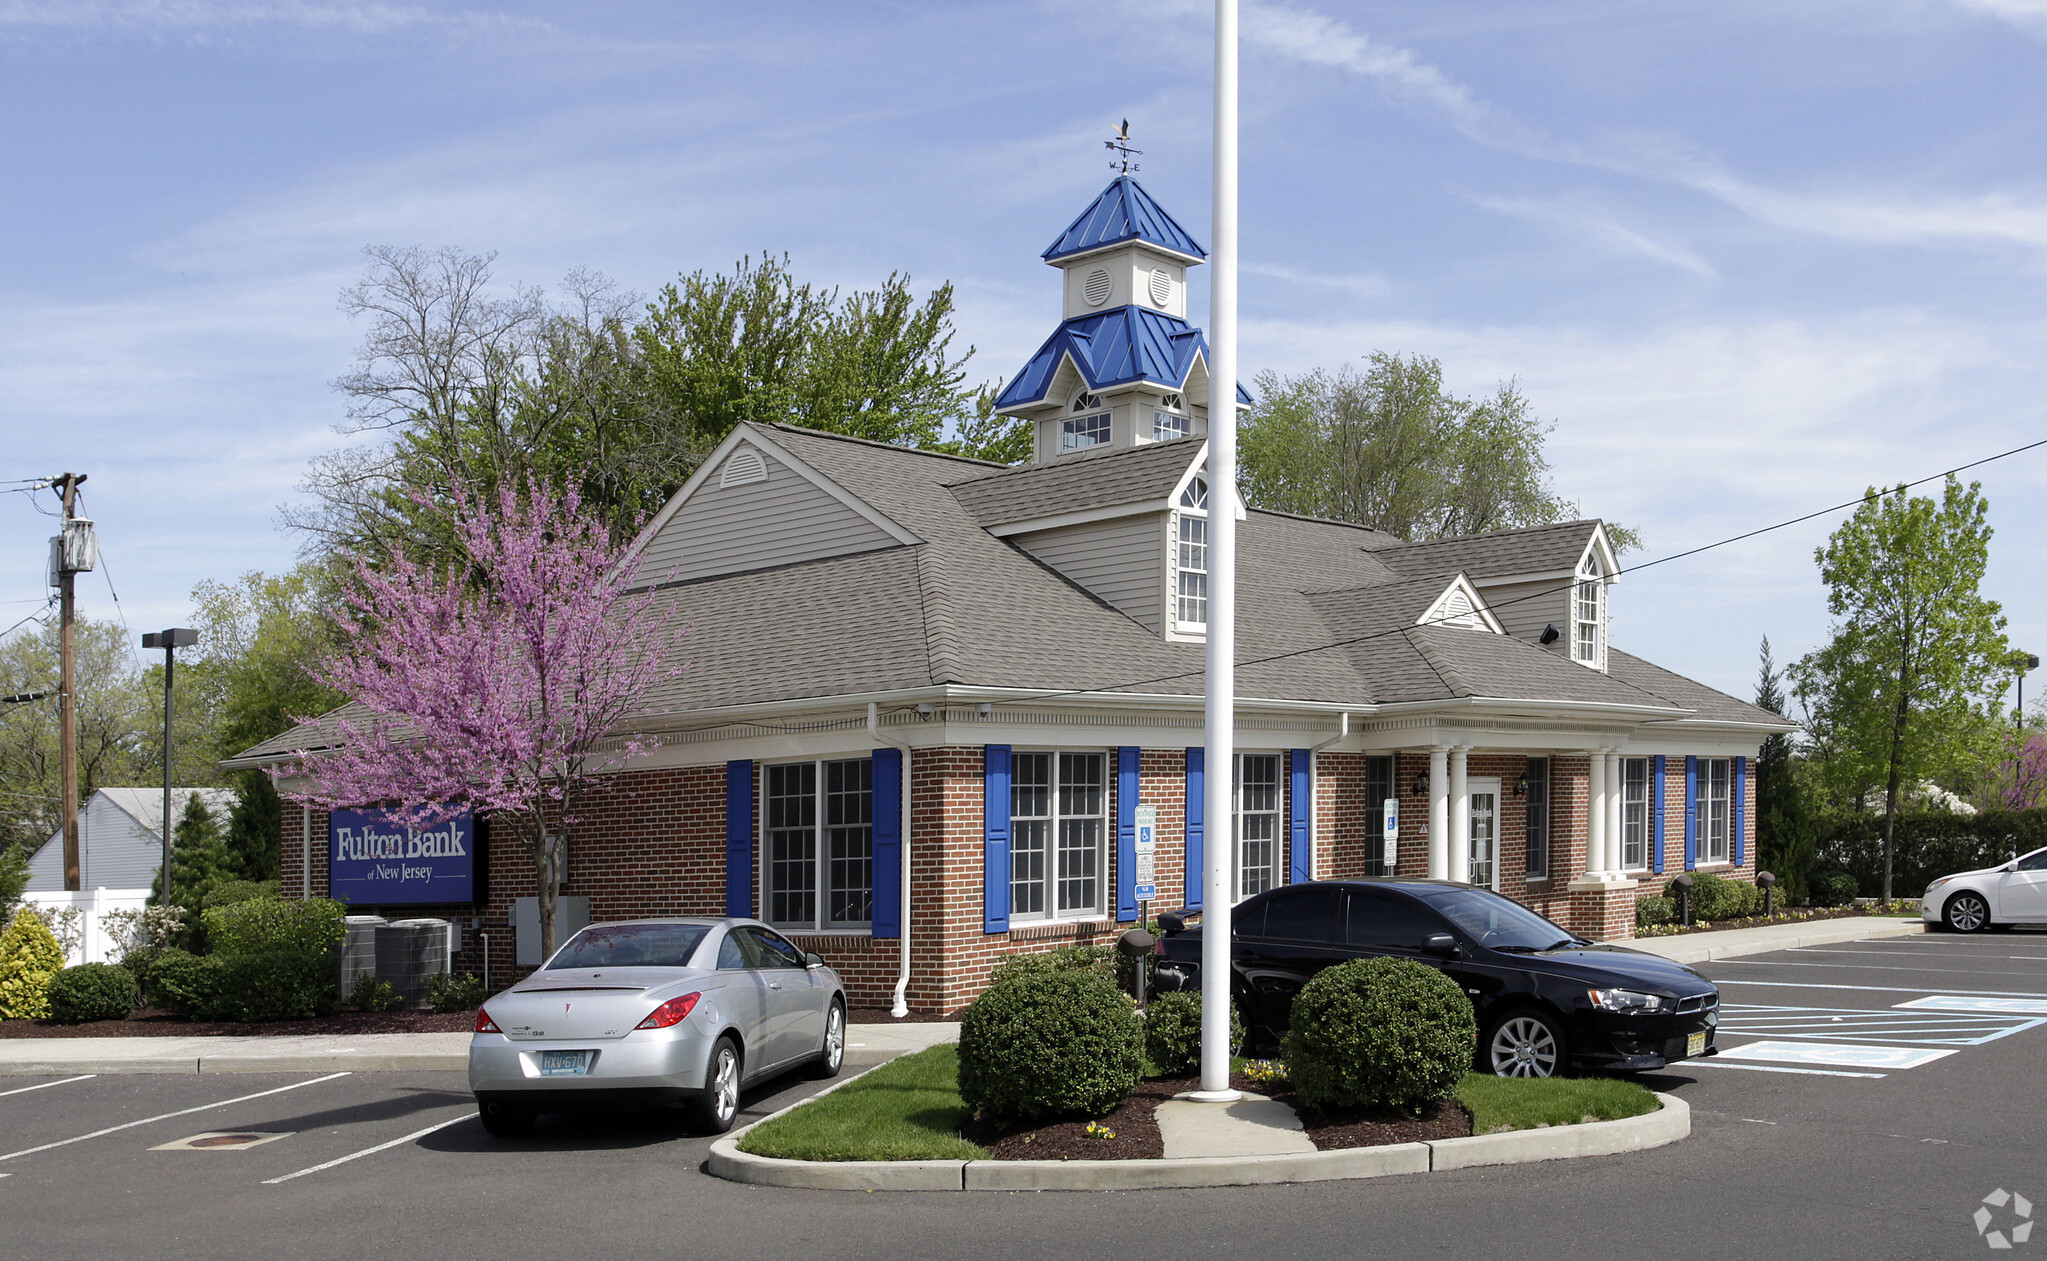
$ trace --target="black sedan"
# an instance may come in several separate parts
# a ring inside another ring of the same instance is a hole
[[[1647,953],[1579,939],[1543,916],[1496,893],[1455,882],[1411,879],[1374,879],[1289,885],[1249,898],[1233,910],[1233,992],[1253,1045],[1275,1045],[1286,1029],[1294,995],[1318,970],[1345,961],[1383,956],[1407,958],[1440,968],[1470,996],[1480,1031],[1478,1068],[1502,1075],[1547,1077],[1576,1067],[1621,1072],[1651,1071],[1683,1059],[1713,1055],[1720,995],[1714,985],[1693,970]],[[1154,981],[1160,990],[1199,989],[1202,930],[1182,912],[1164,914]]]

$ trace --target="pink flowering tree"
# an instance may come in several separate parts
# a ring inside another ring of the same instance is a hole
[[[1996,772],[2001,803],[2007,809],[2019,810],[2040,806],[2047,797],[2047,739],[2036,733],[2027,733],[2022,740],[2007,741],[2007,756]]]
[[[616,771],[653,742],[616,729],[641,706],[650,687],[681,670],[670,662],[682,633],[670,604],[649,590],[634,591],[634,573],[572,486],[561,493],[536,483],[481,502],[457,487],[452,532],[463,563],[438,567],[416,563],[396,548],[373,564],[359,557],[340,621],[348,646],[313,675],[349,698],[319,751],[304,750],[284,773],[302,777],[292,799],[328,809],[382,805],[401,826],[428,828],[467,808],[510,824],[536,866],[542,954],[552,954],[568,841],[593,796],[612,790]]]

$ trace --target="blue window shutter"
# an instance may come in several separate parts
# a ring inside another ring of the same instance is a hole
[[[1295,749],[1290,752],[1290,883],[1305,883],[1311,879],[1309,808],[1310,791],[1309,750]]]
[[[1730,816],[1731,847],[1733,863],[1737,868],[1745,864],[1744,824],[1745,816],[1747,758],[1737,756],[1733,761],[1733,786]]]
[[[1136,827],[1135,817],[1140,791],[1140,750],[1135,747],[1119,747],[1117,752],[1118,869],[1117,876],[1117,917],[1120,923],[1136,920],[1138,909],[1135,893]]]
[[[753,854],[754,832],[753,762],[749,760],[732,760],[727,765],[726,914],[733,917],[752,917],[755,912],[753,902]]]
[[[984,933],[1003,933],[1009,930],[1011,866],[1011,747],[990,745],[985,747],[984,804]]]
[[[1184,906],[1197,910],[1202,906],[1205,874],[1203,813],[1205,800],[1204,758],[1205,748],[1188,748],[1186,752],[1186,790],[1183,868]]]
[[[1684,865],[1687,870],[1693,870],[1697,864],[1698,818],[1697,798],[1698,782],[1697,756],[1687,755],[1685,761],[1686,788],[1685,795],[1685,820]]]
[[[900,881],[903,837],[902,799],[903,751],[885,746],[872,754],[872,890],[871,933],[874,938],[900,937],[903,899]]]
[[[1656,755],[1653,760],[1652,791],[1653,795],[1651,847],[1653,870],[1656,874],[1662,874],[1665,868],[1666,774],[1667,768],[1665,755]]]

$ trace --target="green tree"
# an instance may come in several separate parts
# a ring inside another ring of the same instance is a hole
[[[1534,417],[1516,382],[1504,382],[1484,401],[1457,398],[1444,390],[1440,362],[1432,358],[1372,352],[1364,372],[1347,365],[1334,373],[1318,370],[1291,379],[1268,371],[1255,379],[1257,402],[1240,431],[1240,485],[1248,502],[1260,507],[1363,524],[1414,541],[1564,521],[1578,516],[1578,505],[1553,493],[1543,443],[1555,427]],[[1609,535],[1618,549],[1639,545],[1634,532],[1609,522]]]
[[[219,820],[196,792],[188,795],[184,809],[173,829],[170,898],[164,897],[161,867],[152,881],[151,902],[182,907],[194,912],[186,917],[188,924],[197,921],[196,911],[207,892],[219,885],[241,877],[234,855],[225,842]]]
[[[22,846],[9,844],[0,847],[0,923],[9,920],[21,901],[30,877],[28,851]]]
[[[59,629],[55,617],[0,641],[0,695],[49,690],[45,700],[0,707],[0,821],[0,845],[19,844],[33,850],[51,837],[62,820],[58,706],[54,693],[59,675]],[[150,782],[145,740],[150,727],[160,725],[160,689],[152,701],[136,669],[136,643],[119,624],[80,617],[74,628],[77,689],[76,730],[81,804],[101,787]]]
[[[203,581],[192,592],[200,638],[192,664],[194,704],[202,708],[206,724],[195,732],[199,753],[210,765],[290,729],[295,719],[324,714],[344,699],[308,672],[338,649],[341,633],[330,612],[338,599],[327,570],[307,562],[281,575],[247,572],[234,582]]]
[[[980,389],[972,416],[962,417],[956,424],[953,437],[939,443],[933,448],[947,453],[1012,465],[1028,461],[1033,455],[1033,422],[1026,418],[996,415],[993,405],[1001,390],[1001,382]]]
[[[1836,797],[1857,800],[1873,786],[1881,786],[1884,801],[1882,897],[1891,898],[1895,832],[1902,791],[1924,780],[1964,776],[1976,762],[1997,702],[1996,689],[2009,652],[2000,605],[1979,595],[1992,533],[1980,485],[1948,477],[1941,499],[1870,489],[1854,513],[1814,554],[1829,592],[1828,611],[1835,620],[1828,643],[1795,663],[1791,674]]]
[[[235,801],[230,811],[225,840],[241,879],[250,881],[271,882],[280,878],[282,810],[281,799],[269,775],[261,770],[243,770],[234,775]]]
[[[1794,759],[1792,740],[1788,734],[1773,734],[1764,741],[1757,761],[1756,794],[1758,860],[1761,867],[1777,875],[1785,898],[1800,902],[1808,895],[1806,881],[1817,859],[1817,832]],[[1782,676],[1775,662],[1767,635],[1761,641],[1755,705],[1782,717],[1787,711]]]

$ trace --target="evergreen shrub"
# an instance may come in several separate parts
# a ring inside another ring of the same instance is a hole
[[[175,1014],[192,1017],[201,1006],[208,992],[208,960],[176,947],[165,947],[143,960],[137,978],[144,1000],[148,1005]]]
[[[1638,929],[1658,925],[1671,923],[1675,918],[1675,904],[1669,897],[1651,897],[1638,900],[1635,912],[1635,924]]]
[[[212,907],[201,914],[212,953],[226,956],[289,953],[317,956],[332,952],[346,937],[345,909],[340,902],[329,899],[287,900],[261,898]]]
[[[1202,1000],[1199,992],[1168,992],[1157,996],[1144,1011],[1145,1056],[1160,1073],[1170,1076],[1180,1075],[1198,1068],[1201,1055],[1201,1020]],[[1243,1045],[1245,1029],[1233,1002],[1230,1013],[1229,1049],[1233,1056]]]
[[[1835,870],[1821,873],[1809,879],[1809,899],[1815,907],[1838,907],[1850,905],[1858,895],[1859,883],[1854,875],[1844,871]]]
[[[1971,816],[1937,811],[1900,813],[1896,821],[1893,846],[1893,896],[1914,897],[1938,877],[1988,868],[2047,845],[2047,807],[2016,810],[1987,810]],[[1883,815],[1879,812],[1836,815],[1822,820],[1819,826],[1819,869],[1847,871],[1858,881],[1858,897],[1881,895]]]
[[[1143,1024],[1133,1004],[1104,972],[1089,968],[1014,972],[993,984],[966,1009],[960,1025],[958,1085],[966,1106],[1000,1124],[1066,1115],[1104,1115],[1126,1099],[1141,1079]]]
[[[202,960],[199,1000],[191,1014],[198,1019],[242,1022],[296,1020],[331,1014],[336,1007],[336,968],[330,959],[297,951],[210,956]]]
[[[444,1014],[470,1011],[480,1007],[488,996],[484,982],[471,973],[456,974],[449,973],[434,975],[428,979],[426,991],[428,1001],[435,1012]]]
[[[87,963],[63,969],[49,982],[48,997],[51,1018],[61,1023],[74,1024],[92,1021],[125,1019],[139,1002],[139,991],[133,974],[123,966],[105,963]]]
[[[1708,873],[1692,873],[1691,908],[1693,921],[1701,923],[1746,917],[1760,912],[1762,900],[1761,892],[1750,884]],[[1678,889],[1675,876],[1666,884],[1663,896],[1671,901],[1673,917],[1677,907]]]
[[[44,921],[31,907],[24,905],[18,909],[0,934],[0,1019],[40,1019],[50,1015],[48,991],[51,981],[64,966],[63,949]]]
[[[403,1000],[391,982],[366,973],[359,976],[352,988],[349,998],[349,1005],[360,1011],[382,1013],[396,1010],[403,1005]]]
[[[274,882],[235,880],[217,885],[203,895],[200,901],[202,910],[233,905],[249,901],[282,899],[281,888]]]
[[[1288,1076],[1303,1102],[1316,1109],[1361,1108],[1390,1110],[1417,1115],[1448,1098],[1475,1060],[1477,1033],[1472,1006],[1458,984],[1436,968],[1411,960],[1384,957],[1350,962],[1325,969],[1310,980],[1294,999],[1284,1048]]]

